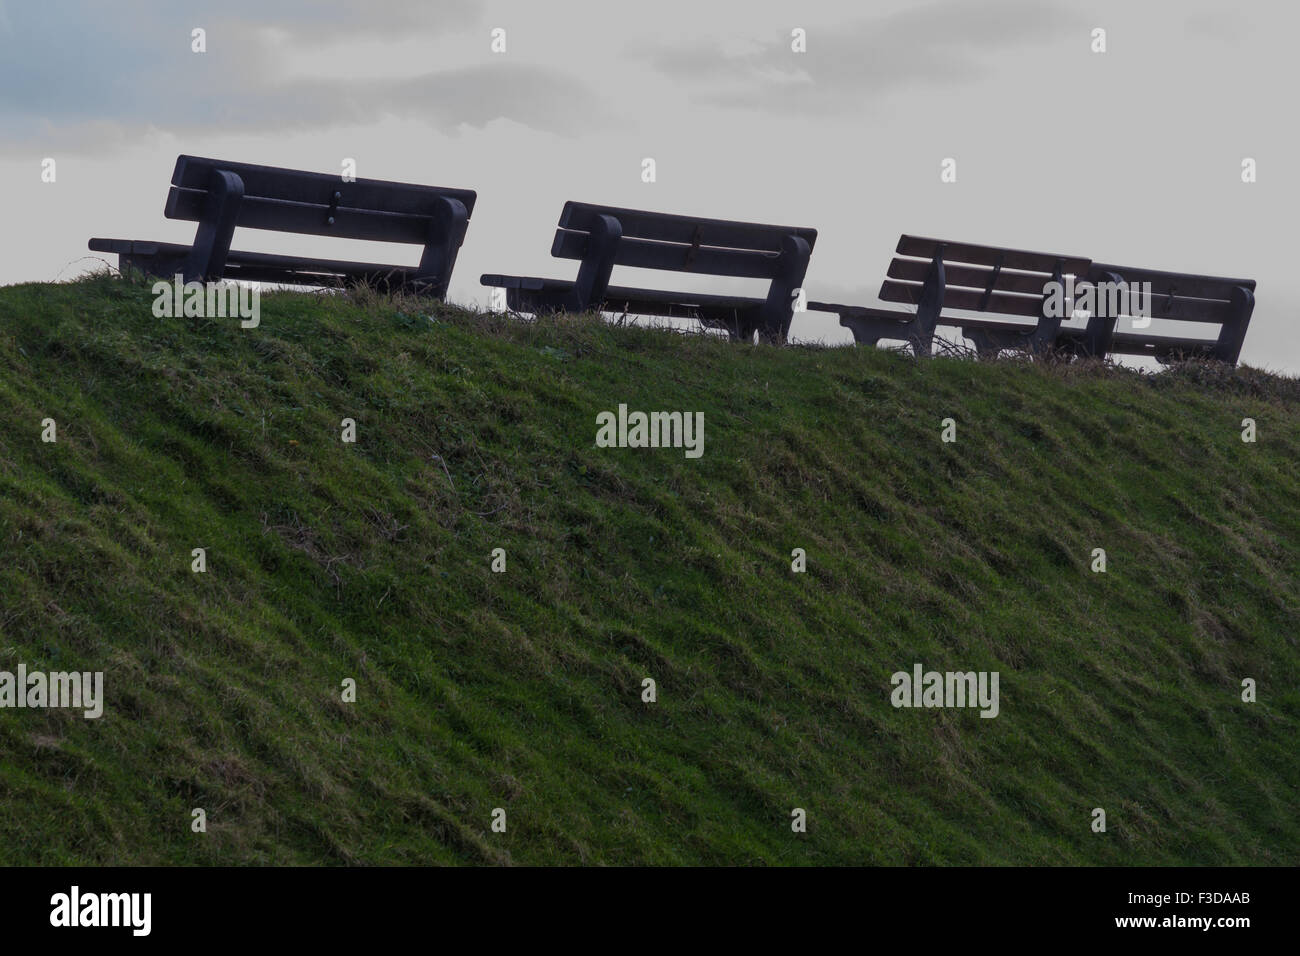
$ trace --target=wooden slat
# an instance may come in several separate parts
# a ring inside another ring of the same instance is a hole
[[[625,300],[632,300],[643,304],[722,307],[752,307],[763,303],[764,299],[742,296],[691,293],[630,287],[609,286],[604,299],[612,305],[620,304]],[[483,286],[517,289],[527,292],[562,293],[572,290],[575,283],[571,280],[485,274],[479,279]]]
[[[944,308],[961,309],[1038,317],[1041,306],[1042,296],[1027,296],[995,291],[982,311],[980,307],[984,293],[970,289],[954,288],[946,290],[943,301]],[[886,301],[918,305],[922,284],[887,280],[881,286],[879,298]]]
[[[321,272],[308,269],[294,269],[241,265],[232,266],[228,264],[223,277],[228,281],[257,282],[290,285],[336,288],[363,283],[371,284],[381,288],[404,288],[412,290],[426,289],[437,283],[437,277],[416,277],[411,269],[385,269],[347,273]]]
[[[742,296],[677,292],[673,291],[611,286],[606,291],[605,301],[612,307],[620,306],[625,302],[630,301],[646,305],[664,306],[670,304],[686,307],[737,308],[750,308],[763,305],[764,299]]]
[[[223,272],[224,281],[259,282],[287,285],[337,287],[345,284],[350,280],[370,279],[379,280],[378,276],[362,275],[341,276],[339,274],[306,270],[292,270],[281,268],[239,265],[233,265],[228,263]],[[401,282],[397,277],[385,275],[385,280],[390,278],[395,282]]]
[[[549,280],[533,277],[523,277],[498,274],[482,274],[480,278],[481,285],[495,288],[518,289],[530,291],[537,291],[545,289],[548,282],[559,282],[563,280]],[[569,289],[574,284],[570,281],[563,282]]]
[[[690,244],[698,237],[701,244],[725,248],[780,252],[783,236],[796,234],[805,240],[810,248],[814,246],[817,233],[815,229],[702,218],[582,203],[567,201],[559,221],[559,228],[589,232],[597,214],[607,214],[619,219],[625,237]]]
[[[1149,316],[1154,320],[1168,320],[1213,323],[1223,323],[1233,318],[1233,307],[1229,301],[1213,299],[1187,298],[1175,296],[1172,300],[1165,294],[1159,294],[1153,289],[1151,300],[1147,305]],[[1121,313],[1118,317],[1125,320],[1132,317],[1126,313]]]
[[[1063,273],[1079,276],[1086,274],[1091,263],[1087,258],[946,241],[928,238],[902,235],[895,250],[900,255],[922,258],[928,260],[932,259],[941,244],[944,248],[944,261],[987,266],[992,266],[1001,261],[1003,268],[1027,271],[1053,273],[1057,259],[1064,260]]]
[[[960,287],[948,287],[945,292],[943,304],[945,310],[956,309],[1035,317],[1039,315],[1042,297],[999,292],[993,292],[985,309],[980,308],[984,292]],[[1162,296],[1154,296],[1150,306],[1151,318],[1195,322],[1222,323],[1232,318],[1232,306],[1227,302],[1203,299],[1174,299],[1171,311],[1166,312],[1167,300]],[[879,297],[885,301],[918,304],[921,284],[887,280],[882,285]],[[1130,319],[1128,314],[1120,314],[1119,319]]]
[[[1035,273],[1003,270],[999,272],[993,290],[1043,296],[1045,283],[1052,279],[1052,273]],[[992,268],[945,263],[945,282],[948,287],[968,287],[983,291],[987,286]],[[891,262],[888,272],[890,278],[915,282],[924,282],[931,265],[930,260],[895,258]]]
[[[1115,333],[1110,351],[1124,354],[1161,356],[1180,352],[1189,354],[1212,353],[1216,344],[1214,340],[1204,340],[1182,337],[1171,337],[1149,336],[1133,333]]]
[[[829,303],[818,301],[809,301],[806,308],[810,311],[820,311],[858,318],[876,318],[904,323],[910,322],[916,318],[915,313],[903,312],[895,310],[887,310],[871,307],[843,304]]]
[[[191,246],[182,244],[133,240],[93,238],[88,242],[88,248],[93,251],[133,255],[182,255],[189,253]]]
[[[227,257],[224,278],[254,281],[283,281],[283,276],[289,273],[309,275],[361,278],[379,275],[392,276],[402,279],[413,279],[417,273],[413,267],[378,263],[368,263],[232,250]],[[182,259],[190,252],[191,246],[176,243],[94,238],[89,241],[90,250],[133,256]]]
[[[1214,352],[1217,341],[1210,339],[1198,339],[1187,337],[1157,336],[1138,333],[1116,333],[1108,350],[1112,353],[1166,358],[1179,353],[1191,355],[1208,355]],[[957,319],[946,316],[940,319],[940,325],[955,324],[965,333],[969,330],[1007,334],[1013,333],[1027,336],[1034,329],[1033,325],[1012,323],[978,319]],[[1058,344],[1065,342],[1084,342],[1087,330],[1081,328],[1061,328],[1057,337]],[[1014,343],[1006,343],[1003,347],[1012,347]]]
[[[1035,329],[1035,323],[1016,323],[993,320],[960,318],[946,315],[942,315],[938,324],[956,326],[964,331],[968,328],[995,332],[1016,333],[1022,333],[1027,334]],[[1058,334],[1063,335],[1072,330],[1063,329]]]
[[[327,206],[252,196],[246,196],[241,203],[238,221],[239,227],[364,240],[421,243],[429,240],[431,220],[429,216],[365,210],[341,206],[333,212],[334,224],[328,224],[329,211]],[[200,221],[206,196],[203,191],[172,187],[165,208],[166,218],[193,221]]]
[[[384,212],[429,215],[434,211],[437,197],[444,196],[460,200],[472,217],[476,196],[475,190],[429,186],[359,178],[353,182],[344,182],[341,176],[182,155],[177,160],[172,179],[172,185],[205,190],[213,168],[237,173],[244,182],[245,197],[254,196],[304,203],[328,204],[334,192],[342,192],[341,206]]]
[[[605,291],[605,311],[626,311],[630,313],[705,320],[725,323],[737,314],[761,308],[765,300],[753,297],[686,293],[664,290],[611,286]],[[485,286],[509,289],[511,306],[523,311],[559,306],[575,285],[574,281],[493,274],[484,274],[479,281]]]
[[[697,249],[682,243],[663,242],[624,237],[619,241],[614,262],[620,266],[655,269],[731,277],[773,278],[779,265],[779,257],[774,253],[704,246]],[[553,242],[552,255],[560,258],[581,259],[586,253],[589,233],[558,229]]]
[[[1094,270],[1117,273],[1126,283],[1151,282],[1153,294],[1164,294],[1173,289],[1176,295],[1205,299],[1230,300],[1233,288],[1242,287],[1255,291],[1255,280],[1228,278],[1169,272],[1094,262]]]
[[[376,274],[389,274],[416,275],[414,267],[390,264],[357,262],[266,253],[230,251],[227,260],[227,266],[254,267],[359,277]]]

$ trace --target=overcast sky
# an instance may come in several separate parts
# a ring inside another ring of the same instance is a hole
[[[1061,253],[1137,266],[1257,279],[1257,304],[1242,361],[1300,373],[1300,280],[1296,274],[1300,155],[1295,106],[1300,5],[1288,0],[1060,0],[801,0],[437,0],[222,0],[218,2],[0,1],[0,283],[69,278],[92,266],[85,240],[97,236],[189,242],[195,226],[161,216],[172,166],[180,152],[335,173],[352,157],[359,176],[476,189],[480,197],[450,291],[452,301],[487,303],[480,272],[572,277],[576,264],[548,255],[556,220],[567,199],[816,228],[820,230],[806,284],[810,298],[872,305],[900,233]],[[415,263],[418,250],[242,230],[235,237],[239,248]],[[620,271],[616,283],[743,291],[747,282]],[[797,314],[792,338],[851,342],[833,315]],[[940,182],[940,162],[957,160],[957,183]],[[1258,182],[1240,181],[1244,157],[1257,160]],[[1092,29],[1107,30],[1107,53],[1091,52]],[[57,182],[41,183],[43,158],[57,160]],[[191,30],[206,30],[207,53],[191,52]],[[640,180],[644,157],[657,161],[657,183]],[[795,27],[807,30],[807,53],[790,50]],[[506,53],[491,52],[492,29],[505,29]]]

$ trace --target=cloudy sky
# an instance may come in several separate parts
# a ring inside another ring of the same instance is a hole
[[[222,0],[218,2],[0,0],[0,283],[69,278],[95,265],[84,245],[91,235],[189,242],[194,226],[161,216],[171,169],[180,152],[336,173],[352,157],[360,176],[476,189],[480,197],[450,293],[454,301],[487,303],[480,272],[572,277],[575,264],[548,256],[555,222],[566,199],[817,228],[820,232],[806,284],[811,298],[871,305],[901,232],[1061,253],[1132,265],[1257,279],[1257,307],[1241,359],[1260,366],[1300,373],[1300,282],[1295,267],[1300,155],[1294,103],[1300,72],[1295,51],[1300,6],[1288,0],[910,0],[480,0]],[[241,230],[239,248],[415,263],[419,250]],[[619,283],[745,291],[747,282],[621,271]],[[795,339],[851,342],[834,316],[809,313],[795,318]],[[940,182],[940,162],[957,159],[957,183]],[[1257,160],[1258,182],[1241,183],[1244,157]],[[191,31],[206,30],[207,53],[191,52]],[[1091,33],[1107,30],[1107,53],[1091,52]],[[45,157],[57,162],[57,182],[40,181]],[[641,182],[641,163],[655,158],[657,182]],[[807,31],[807,52],[791,51],[794,28]],[[492,52],[492,30],[505,30],[506,52]]]

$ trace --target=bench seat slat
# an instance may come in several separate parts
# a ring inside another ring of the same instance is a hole
[[[1162,355],[1180,352],[1188,354],[1203,353],[1213,353],[1216,345],[1215,340],[1204,340],[1182,337],[1140,335],[1132,333],[1115,333],[1110,351],[1136,355]]]
[[[1115,333],[1110,351],[1136,355],[1157,355],[1179,352],[1191,354],[1213,352],[1216,344],[1215,340],[1184,337],[1147,335],[1134,333]],[[1033,330],[1032,325],[977,319],[960,318],[945,315],[940,318],[940,325],[955,325],[965,331],[969,329],[1002,333],[1018,333],[1027,334]],[[1075,342],[1084,340],[1086,330],[1081,328],[1062,328],[1058,334],[1058,341]]]
[[[227,261],[231,265],[241,267],[253,267],[276,268],[305,273],[359,277],[373,275],[415,276],[419,273],[415,267],[381,263],[373,263],[251,252],[232,251]]]
[[[729,329],[736,325],[736,319],[756,314],[765,300],[750,297],[684,293],[673,291],[614,286],[609,286],[602,304],[602,311],[699,320],[708,327]],[[508,289],[507,302],[513,310],[529,312],[563,307],[575,285],[573,281],[487,274],[481,277],[482,285]]]
[[[908,322],[915,318],[916,314],[872,307],[814,301],[808,301],[807,306],[808,310],[830,312],[862,318],[895,319],[900,322]]]
[[[191,246],[173,243],[103,238],[91,238],[87,247],[92,251],[121,254],[147,255],[155,255],[162,253],[181,255],[189,252]]]
[[[716,308],[748,308],[762,305],[763,299],[744,296],[709,294],[615,286],[609,286],[606,291],[605,302],[611,306],[628,301],[659,305],[676,304],[684,307],[705,306]],[[480,280],[482,285],[550,295],[569,293],[576,284],[571,280],[484,274]]]
[[[378,276],[386,276],[409,280],[419,275],[415,267],[389,264],[360,262],[232,250],[228,256],[226,278],[253,281],[286,281],[283,276],[319,277],[323,279],[342,277],[356,279]],[[91,250],[138,257],[150,257],[166,260],[182,260],[190,251],[190,246],[176,243],[94,238],[89,243]],[[262,274],[278,278],[260,278]]]

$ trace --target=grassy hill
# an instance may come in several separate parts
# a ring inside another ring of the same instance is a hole
[[[229,320],[154,319],[148,284],[104,278],[0,288],[0,669],[104,671],[105,713],[0,709],[0,863],[1297,864],[1300,856],[1300,383],[1250,370],[1190,366],[1157,376],[1093,367],[909,359],[868,349],[758,348],[577,317],[529,324],[413,300],[280,293],[263,299],[260,329]],[[890,675],[920,662],[926,669],[999,671],[1000,715],[890,706]],[[706,451],[595,448],[596,414],[617,408],[703,411]],[[807,574],[791,573],[792,549],[807,550]],[[206,809],[208,832],[191,832],[191,809]],[[1256,419],[1259,441],[1242,443],[1242,418]],[[807,833],[791,832],[792,808],[807,810]],[[1107,810],[1107,833],[1091,832],[1092,808]],[[940,443],[940,420],[951,417],[959,440]],[[342,418],[357,422],[356,444],[340,441]],[[1258,681],[1258,703],[1241,702],[1246,677]],[[1106,549],[1107,573],[1091,571],[1093,548]],[[656,680],[658,702],[642,703],[643,678]],[[40,441],[44,418],[56,420],[57,443]],[[496,807],[507,810],[507,832],[490,829]],[[506,550],[506,572],[490,570],[494,548]],[[341,701],[344,679],[357,681],[356,703]],[[207,572],[190,570],[197,547],[206,548]]]

